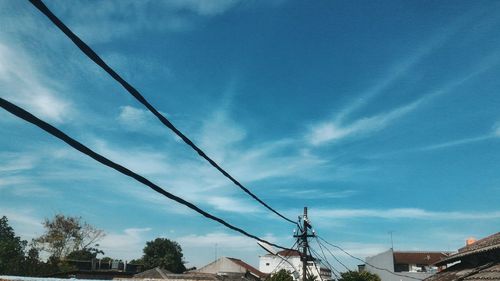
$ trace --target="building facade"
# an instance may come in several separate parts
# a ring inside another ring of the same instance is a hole
[[[239,259],[227,257],[221,257],[213,262],[206,265],[192,272],[215,274],[215,275],[222,277],[229,277],[226,279],[236,279],[241,278],[248,280],[263,280],[268,275]]]
[[[371,257],[366,257],[366,263],[363,268],[367,271],[379,275],[382,281],[413,281],[416,279],[424,279],[429,277],[441,270],[442,268],[435,266],[434,264],[442,259],[447,257],[450,254],[446,252],[425,252],[403,251],[394,251],[391,249]]]
[[[494,234],[477,241],[473,239],[468,239],[465,247],[458,249],[458,252],[436,263],[437,266],[446,266],[446,269],[430,277],[425,281],[447,281],[460,280],[467,281],[490,280],[500,280],[500,232]]]
[[[265,255],[259,257],[259,270],[264,273],[271,274],[275,273],[282,269],[284,269],[291,272],[295,280],[301,279],[302,273],[302,265],[301,256],[299,252],[295,250],[284,250],[284,251],[277,252],[278,256],[270,254]],[[332,280],[332,272],[326,267],[321,264],[321,260],[315,259],[313,261],[309,261],[307,266],[307,270],[309,274],[316,276],[316,280],[321,281],[321,280],[326,281]]]

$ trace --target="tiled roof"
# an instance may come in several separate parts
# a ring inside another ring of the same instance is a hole
[[[459,249],[458,251],[461,252],[466,252],[473,251],[478,249],[487,247],[495,245],[500,245],[500,232],[498,232],[494,234],[479,240],[473,243],[472,244]]]
[[[434,275],[424,280],[427,281],[453,281],[457,280],[472,281],[483,281],[488,280],[492,281],[496,280],[496,281],[500,280],[500,263],[493,263],[493,262],[476,267],[461,263],[454,265],[449,268]]]
[[[457,261],[465,257],[485,252],[492,251],[500,249],[500,232],[499,232],[482,239],[472,244],[465,247],[459,249],[457,253],[450,256],[436,263],[436,265],[443,265]]]
[[[264,277],[268,275],[258,270],[252,266],[246,263],[239,259],[233,258],[227,258],[229,259],[233,262],[243,267],[249,271],[251,273],[258,277]]]
[[[419,264],[430,265],[435,263],[448,256],[450,253],[442,252],[402,252],[398,251],[393,253],[394,257],[394,263],[399,264]]]
[[[500,281],[500,232],[479,240],[472,244],[462,248],[456,253],[447,258],[436,263],[436,265],[445,265],[454,262],[461,261],[425,280],[427,281],[450,281],[454,280],[475,281],[493,280]]]

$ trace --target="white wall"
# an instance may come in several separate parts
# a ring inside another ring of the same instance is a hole
[[[380,270],[368,265],[368,263],[377,267],[382,268],[388,269],[389,271],[394,272],[394,260],[392,248],[387,251],[383,252],[379,254],[365,259],[367,264],[365,266],[365,270],[372,273],[379,275],[382,281],[415,281],[415,279],[395,275],[383,270]],[[424,279],[433,275],[433,273],[415,272],[397,272],[397,274],[404,275],[411,277],[420,279]]]
[[[287,271],[293,272],[296,270],[301,271],[302,264],[299,257],[295,256],[286,258],[290,262],[293,266],[293,267],[288,263],[284,261],[280,258],[276,256],[272,255],[266,255],[259,258],[259,270],[264,273],[278,272],[281,269],[289,270]],[[279,268],[276,267],[280,264]]]
[[[260,257],[259,262],[259,270],[264,273],[276,272],[282,269],[287,270],[291,272],[296,272],[295,278],[301,278],[302,274],[302,262],[298,256],[287,257],[289,263],[285,262],[279,257],[272,255],[266,255]],[[311,272],[318,277],[317,279],[318,281],[322,279],[326,281],[324,276],[320,277],[320,272],[317,271],[321,268],[319,264],[317,266],[318,270],[316,270],[316,266],[312,265],[308,265],[308,271]]]

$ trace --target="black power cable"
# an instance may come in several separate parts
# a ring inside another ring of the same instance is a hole
[[[319,238],[320,239],[329,245],[340,250],[344,253],[350,257],[354,259],[362,262],[369,266],[379,270],[385,271],[393,275],[397,276],[404,277],[416,280],[422,280],[424,279],[417,278],[415,277],[402,274],[399,274],[391,271],[386,268],[383,268],[375,266],[363,260],[362,259],[352,255],[339,246],[338,246],[327,241],[321,237],[318,236]]]
[[[348,271],[350,271],[350,269],[335,256],[326,246],[325,248],[334,259]],[[322,251],[323,255],[325,255],[323,251],[323,247],[324,247],[320,242],[318,238],[319,237],[315,237],[317,242],[319,246],[321,251]]]
[[[332,265],[331,265],[322,249],[321,250],[322,254],[322,258],[323,258],[326,264],[337,279],[341,278],[340,277],[341,272]],[[316,255],[321,257],[316,251],[311,248],[311,251],[312,249],[313,253],[316,253]],[[337,271],[339,274],[338,276],[336,273]]]
[[[281,249],[289,250],[289,249],[267,241],[249,233],[244,230],[233,225],[201,209],[195,205],[183,199],[168,192],[159,186],[142,176],[117,163],[116,163],[97,153],[53,126],[35,116],[29,112],[6,100],[0,97],[0,106],[12,114],[40,128],[55,137],[63,141],[75,149],[100,163],[134,179],[166,197],[191,209],[197,212],[205,217],[215,221],[225,226],[230,229],[261,242],[263,242]]]
[[[98,56],[96,52],[84,42],[74,33],[56,16],[50,10],[41,0],[29,0],[33,5],[53,22],[83,53],[98,65],[123,87],[152,113],[167,127],[171,130],[185,142],[189,146],[221,173],[232,182],[250,196],[271,211],[285,220],[294,224],[296,222],[286,217],[271,207],[259,198],[226,171],[207,155],[185,135],[178,129],[152,105],[149,103],[143,95],[125,80]]]
[[[323,277],[322,279],[320,268],[319,270],[317,266],[314,256],[312,261],[315,268],[317,272],[320,279],[320,281],[323,281]],[[312,252],[310,247],[308,248],[309,250],[309,252],[312,258],[313,255],[313,252]],[[314,275],[311,271],[311,276],[315,276]],[[320,260],[319,258],[318,260]]]
[[[282,259],[280,261],[272,271],[271,271],[270,275],[272,275],[280,266],[283,262],[287,262],[298,275],[298,272],[293,265],[293,264],[288,261],[288,259],[293,253],[293,251],[295,251],[294,247],[296,246],[298,241],[295,241],[291,248],[290,249],[292,250],[287,250],[285,255],[284,256],[280,256],[279,253],[278,253],[274,255]]]

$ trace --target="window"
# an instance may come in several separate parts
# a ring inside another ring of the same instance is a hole
[[[409,264],[395,264],[395,272],[409,272]]]

